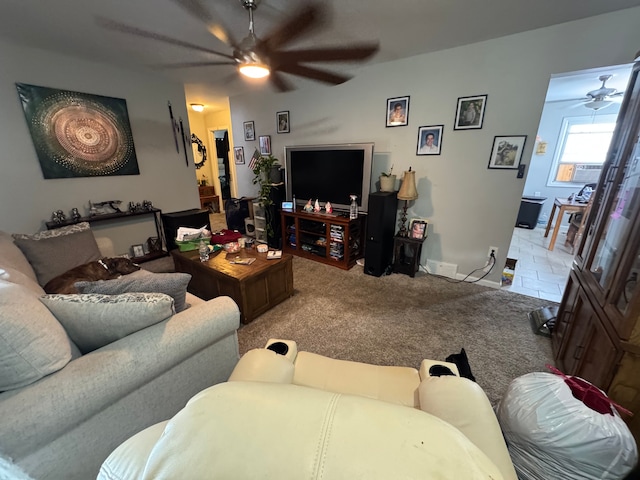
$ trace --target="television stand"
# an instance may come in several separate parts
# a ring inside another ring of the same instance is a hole
[[[339,214],[310,213],[297,209],[293,211],[281,211],[282,239],[283,252],[299,256],[347,270],[351,268],[364,253],[364,241],[366,216],[361,216],[352,220]]]

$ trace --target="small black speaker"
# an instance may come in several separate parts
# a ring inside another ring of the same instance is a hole
[[[397,192],[376,192],[369,195],[367,223],[367,231],[365,247],[365,258],[364,273],[373,276],[382,276],[392,264],[393,260],[393,239],[395,234],[395,230],[397,210]]]

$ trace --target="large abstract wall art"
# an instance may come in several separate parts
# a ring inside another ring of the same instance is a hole
[[[125,175],[138,175],[139,171],[129,119],[126,101],[122,99],[31,85],[16,83],[19,96],[41,168],[45,179],[80,177]]]

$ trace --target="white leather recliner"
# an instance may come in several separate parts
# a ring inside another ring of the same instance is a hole
[[[266,348],[251,350],[243,356],[227,382],[207,389],[193,397],[184,409],[171,420],[150,427],[126,441],[112,453],[102,466],[99,479],[227,478],[231,479],[286,478],[350,479],[429,478],[516,480],[516,474],[490,402],[478,384],[458,376],[455,364],[424,359],[419,370],[407,367],[379,366],[333,359],[307,352],[298,352],[294,341],[272,339]],[[432,376],[428,373],[433,365],[449,367],[454,375]]]

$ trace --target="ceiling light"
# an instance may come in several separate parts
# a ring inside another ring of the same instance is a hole
[[[584,104],[585,107],[591,109],[598,111],[597,110],[608,107],[609,106],[614,102],[609,100],[599,99],[598,100],[597,98],[593,100]]]
[[[239,69],[240,73],[250,78],[263,78],[269,75],[270,71],[268,66],[262,63],[256,62],[248,62],[240,65]]]
[[[204,109],[204,105],[202,104],[197,104],[193,103],[189,105],[193,108],[191,109],[197,112],[202,112]]]

